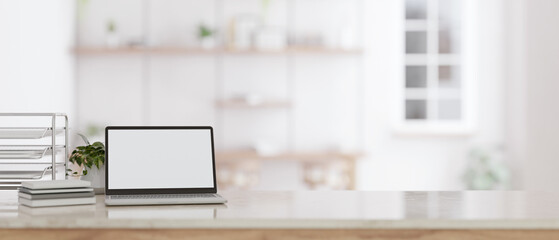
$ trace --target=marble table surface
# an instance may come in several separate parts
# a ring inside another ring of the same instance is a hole
[[[214,228],[235,229],[384,229],[559,229],[559,193],[548,192],[496,191],[417,192],[359,191],[306,191],[290,192],[268,191],[229,191],[219,193],[230,201],[222,205],[177,205],[155,206],[104,206],[104,195],[97,195],[97,204],[91,205],[39,208],[31,208],[18,205],[16,191],[0,191],[0,228],[147,228],[151,229],[184,228],[210,229]]]

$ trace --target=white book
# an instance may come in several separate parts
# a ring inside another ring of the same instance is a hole
[[[81,205],[90,204],[94,204],[97,202],[96,201],[95,197],[77,198],[54,199],[47,199],[33,200],[22,198],[20,197],[18,201],[19,201],[20,204],[25,205],[31,207],[41,207],[58,206]]]
[[[19,188],[19,191],[22,192],[32,194],[42,194],[61,193],[68,193],[87,192],[92,192],[95,190],[92,188],[75,188],[55,189],[47,189],[33,190],[25,188]]]
[[[58,180],[36,181],[30,181],[22,182],[22,187],[35,190],[38,189],[52,189],[71,188],[75,188],[90,187],[91,183],[87,181],[73,179],[71,180]]]
[[[19,192],[18,195],[19,197],[32,200],[45,199],[55,199],[74,198],[87,197],[91,197],[95,196],[94,192],[90,191],[91,192],[79,192],[75,193],[75,192],[68,193],[64,193],[44,194],[31,194],[23,192]]]

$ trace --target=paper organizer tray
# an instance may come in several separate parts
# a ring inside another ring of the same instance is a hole
[[[0,139],[39,139],[52,136],[53,133],[52,128],[48,127],[0,127]],[[63,133],[65,129],[55,129],[55,135]]]
[[[1,180],[12,179],[28,179],[30,180],[35,179],[39,179],[43,178],[46,174],[52,172],[52,167],[49,166],[42,170],[20,170],[4,171],[0,170],[0,178]]]
[[[0,113],[0,189],[14,189],[21,185],[22,181],[55,179],[65,179],[65,170],[68,163],[68,118],[66,114],[62,113]]]
[[[0,145],[0,159],[40,159],[47,155],[52,154],[52,147],[49,145]],[[60,150],[65,148],[65,146],[56,146],[56,152],[60,152]]]

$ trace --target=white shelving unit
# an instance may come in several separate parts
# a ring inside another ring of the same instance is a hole
[[[101,45],[79,46],[72,50],[78,57],[96,61],[112,58],[133,61],[141,65],[141,70],[135,76],[134,84],[138,84],[141,91],[138,104],[143,105],[140,124],[154,124],[150,115],[155,111],[149,103],[155,98],[150,93],[149,86],[153,86],[150,70],[162,59],[197,58],[211,66],[211,90],[207,90],[213,98],[209,105],[216,130],[216,140],[217,151],[243,151],[242,146],[227,143],[235,142],[236,138],[231,136],[245,129],[251,133],[265,132],[266,137],[273,135],[271,142],[280,146],[279,157],[296,158],[301,155],[311,155],[320,160],[329,155],[339,160],[343,154],[340,147],[329,143],[310,153],[301,154],[302,149],[297,149],[297,111],[301,106],[297,99],[297,92],[320,90],[320,84],[328,85],[330,81],[351,77],[351,97],[360,98],[363,73],[363,51],[360,46],[362,37],[360,32],[362,21],[356,21],[356,25],[348,24],[355,33],[355,46],[351,47],[334,46],[325,43],[316,45],[288,44],[284,49],[270,50],[258,49],[254,47],[239,49],[231,46],[225,40],[229,17],[245,14],[231,1],[217,0],[203,3],[212,7],[212,19],[204,19],[217,28],[219,45],[212,49],[206,49],[187,44],[179,45],[166,44],[129,47],[108,48]],[[297,89],[295,85],[298,78],[298,61],[304,61],[308,64],[308,59],[314,59],[331,64],[342,59],[350,63],[351,68],[342,70],[356,75],[321,76],[317,89]],[[250,78],[251,73],[244,76],[233,76],[226,74],[233,64],[263,74],[250,67],[251,63],[262,61],[270,61],[274,71],[269,78],[262,78],[260,83],[254,84],[262,87],[262,82],[269,81],[274,86],[279,86],[278,94],[272,96],[271,91],[248,88],[239,93],[227,89],[236,79],[245,84],[250,81],[242,78]],[[294,33],[301,30],[297,28],[296,16],[306,16],[310,8],[301,14],[301,8],[297,8],[297,4],[304,1],[286,0],[281,2],[281,13],[275,13],[285,19],[284,31],[288,33]],[[149,29],[155,25],[157,14],[150,14],[149,7],[157,8],[152,1],[137,2],[141,10],[137,11],[141,24],[137,29],[141,29],[144,39],[149,40],[156,37],[149,35],[155,32],[161,33],[161,29]],[[352,1],[340,0],[336,4],[346,6],[357,19],[363,18],[361,8],[365,0]],[[271,119],[270,115],[274,115],[275,123],[268,123],[266,129],[261,128],[265,125],[244,120],[253,116],[260,117],[265,121]],[[359,112],[342,109],[341,114],[355,114],[356,121],[344,121],[352,125],[361,126]],[[256,95],[261,99],[255,102],[250,100],[243,101],[236,98],[238,94]],[[242,134],[245,146],[261,140],[260,138]],[[260,4],[259,1],[239,1],[243,4],[250,3],[254,5],[246,6],[248,12],[254,15],[255,4]],[[247,155],[221,154],[224,159],[247,157]],[[334,2],[306,1],[309,5],[318,6]],[[266,160],[260,153],[249,155],[249,159]],[[361,142],[353,136],[351,142]],[[315,32],[324,29],[305,29]],[[356,138],[362,138],[361,133],[356,133]],[[355,185],[352,176],[350,187]],[[322,131],[336,130],[333,127]],[[331,18],[329,12],[325,18]],[[331,142],[340,141],[334,138]],[[277,130],[272,133],[268,129]],[[343,99],[333,104],[346,100]]]

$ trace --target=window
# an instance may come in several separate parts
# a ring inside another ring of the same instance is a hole
[[[464,78],[464,70],[467,65],[462,54],[465,48],[463,42],[465,34],[463,28],[465,12],[464,4],[465,0],[405,0],[404,50],[403,83],[401,87],[403,92],[401,102],[403,106],[399,114],[398,129],[406,132],[441,133],[465,132],[471,130],[471,97],[468,90],[471,79]]]

